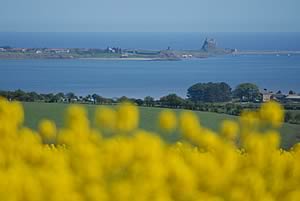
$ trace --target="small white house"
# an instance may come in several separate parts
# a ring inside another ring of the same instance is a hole
[[[285,99],[289,101],[298,102],[300,102],[300,95],[297,95],[292,94],[288,95]]]
[[[122,53],[121,58],[128,58],[130,56],[126,53],[124,54],[123,55]]]
[[[108,48],[108,51],[111,53],[115,53],[116,52],[115,49],[111,48]]]
[[[65,53],[69,53],[71,51],[68,49],[54,49],[54,52],[57,54]]]

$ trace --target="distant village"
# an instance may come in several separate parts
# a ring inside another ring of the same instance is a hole
[[[119,47],[108,47],[104,49],[92,48],[17,48],[6,46],[0,47],[0,58],[38,58],[55,58],[53,59],[60,58],[68,59],[77,58],[138,58],[169,59],[174,60],[197,58],[205,58],[211,56],[230,54],[237,52],[237,49],[225,49],[219,48],[218,49],[216,39],[204,39],[203,46],[199,46],[199,50],[174,50],[170,47],[168,47],[164,50],[152,50],[130,49],[123,49]]]
[[[49,57],[57,55],[67,58],[67,57],[71,58],[77,54],[80,55],[90,55],[102,53],[120,54],[122,53],[122,49],[113,47],[114,48],[108,47],[105,49],[82,48],[14,48],[10,47],[6,46],[8,47],[0,47],[0,53],[9,55],[9,53],[14,53],[18,54],[31,55],[49,56]]]
[[[134,59],[157,60],[183,60],[197,58],[205,58],[226,55],[276,55],[274,56],[286,55],[290,56],[295,55],[300,55],[300,51],[259,51],[253,50],[249,51],[243,50],[238,50],[235,48],[222,48],[218,47],[216,39],[210,38],[206,38],[201,45],[199,42],[199,50],[177,50],[170,47],[166,47],[166,49],[160,50],[131,49],[123,49],[119,47],[108,47],[103,49],[97,48],[20,48],[5,46],[0,47],[0,59],[80,59],[84,58],[99,59]]]
[[[275,93],[271,91],[267,91],[266,89],[261,92],[262,98],[262,102],[267,102],[273,100],[280,101],[278,102],[285,103],[300,103],[300,94],[295,94],[297,93],[291,90],[290,90],[288,94],[285,94],[280,91],[279,91]]]

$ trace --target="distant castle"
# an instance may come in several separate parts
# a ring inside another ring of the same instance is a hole
[[[217,49],[217,43],[215,39],[209,38],[211,39],[206,38],[203,44],[202,49],[202,50],[207,51],[209,51]]]

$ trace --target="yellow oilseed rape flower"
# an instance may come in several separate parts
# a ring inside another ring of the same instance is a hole
[[[180,114],[179,121],[179,128],[182,134],[189,139],[194,140],[199,137],[198,136],[200,131],[200,125],[198,117],[192,112],[188,111],[184,111]]]
[[[228,196],[230,201],[252,201],[247,194],[249,193],[247,189],[240,187],[236,187],[232,189],[230,190],[232,191],[230,191]]]
[[[21,104],[17,102],[9,102],[5,99],[4,98],[0,98],[0,134],[4,135],[4,134],[9,132],[10,130],[13,134],[15,132],[15,128],[16,130],[23,122],[24,118],[24,114],[23,109]],[[2,129],[2,133],[1,131]]]
[[[104,188],[103,190],[103,186],[95,184],[92,184],[90,185],[85,186],[85,188],[86,200],[93,201],[100,201],[98,200],[104,201],[108,200],[107,190],[106,192]]]
[[[43,140],[47,141],[55,139],[56,135],[56,126],[54,122],[50,120],[42,120],[39,124],[39,132],[42,137]]]
[[[58,130],[57,140],[52,144],[42,143],[47,138],[52,138],[56,131],[54,123],[48,120],[44,120],[40,123],[38,132],[22,126],[22,109],[19,104],[0,99],[0,200],[11,201],[21,201],[25,200],[36,201],[63,201],[67,200],[78,201],[96,201],[100,200],[109,201],[147,201],[151,200],[164,201],[184,201],[188,200],[205,201],[283,201],[299,201],[300,192],[300,147],[296,144],[291,150],[284,150],[280,148],[280,135],[274,128],[266,127],[260,130],[259,126],[265,126],[266,122],[273,125],[280,118],[268,119],[259,114],[269,110],[274,107],[261,109],[259,113],[255,112],[244,113],[240,121],[240,132],[244,134],[239,145],[234,140],[239,132],[239,125],[231,120],[224,121],[219,134],[201,126],[196,115],[189,111],[181,112],[179,119],[179,128],[183,135],[179,142],[166,142],[156,133],[142,130],[138,128],[138,109],[132,105],[127,103],[119,105],[116,111],[106,108],[97,109],[95,119],[101,128],[113,128],[109,137],[103,137],[97,128],[90,127],[88,118],[84,109],[78,106],[71,106],[67,111],[65,127]],[[158,122],[166,115],[167,129],[173,129],[177,123],[170,123],[168,110],[158,116]],[[119,135],[130,131],[133,135]]]
[[[300,197],[300,190],[298,189],[296,190],[291,192],[286,195],[283,200],[288,201],[298,201]]]
[[[10,105],[11,121],[14,121],[16,125],[17,126],[21,125],[23,123],[24,119],[24,113],[23,108],[21,104],[22,103],[16,102],[11,102]]]
[[[271,124],[272,126],[276,127],[280,127],[284,119],[284,112],[282,107],[279,103],[272,101],[263,104],[260,109],[259,112],[261,120]]]
[[[252,133],[246,137],[242,142],[243,142],[243,146],[246,150],[248,152],[262,152],[264,148],[264,142],[262,141],[263,137],[258,133]]]
[[[122,132],[128,132],[133,130],[137,128],[139,123],[139,112],[136,106],[128,102],[124,102],[119,105],[117,109],[117,128]]]
[[[240,117],[240,119],[239,119],[242,125],[243,129],[246,129],[246,131],[249,131],[249,129],[256,129],[259,125],[260,121],[259,117],[259,113],[258,113],[254,111],[243,111]]]
[[[265,144],[268,146],[268,150],[274,149],[275,150],[279,148],[280,146],[280,134],[278,132],[274,131],[269,131],[263,135],[265,142]]]
[[[175,112],[174,112],[170,110],[165,110],[160,113],[158,121],[159,127],[164,131],[168,132],[172,132],[176,127],[177,121]]]
[[[300,152],[300,143],[297,143],[292,147],[292,151],[299,152]]]
[[[75,105],[73,105],[69,107],[66,113],[65,121],[66,123],[67,128],[73,130],[77,132],[75,133],[81,133],[88,132],[89,128],[89,121],[87,117],[86,110],[81,106]]]
[[[239,125],[235,122],[230,120],[226,120],[222,122],[221,133],[226,139],[232,140],[236,139],[236,138],[238,135],[239,129]]]
[[[121,181],[113,183],[111,186],[111,194],[112,200],[120,201],[125,200],[131,200],[134,192],[134,189],[132,189],[132,184],[131,186],[130,181],[122,181],[121,179]]]
[[[95,116],[95,121],[98,126],[105,129],[114,130],[116,125],[117,117],[116,111],[108,107],[100,107],[96,109]]]
[[[221,145],[222,147],[221,141],[219,135],[215,133],[208,129],[203,128],[201,131],[200,137],[197,139],[199,139],[198,144],[199,145],[204,148],[209,149],[214,149],[212,150],[218,149]]]

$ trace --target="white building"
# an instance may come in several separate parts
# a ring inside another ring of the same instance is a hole
[[[300,95],[290,95],[292,94],[288,95],[285,99],[289,101],[296,102],[300,102]]]

